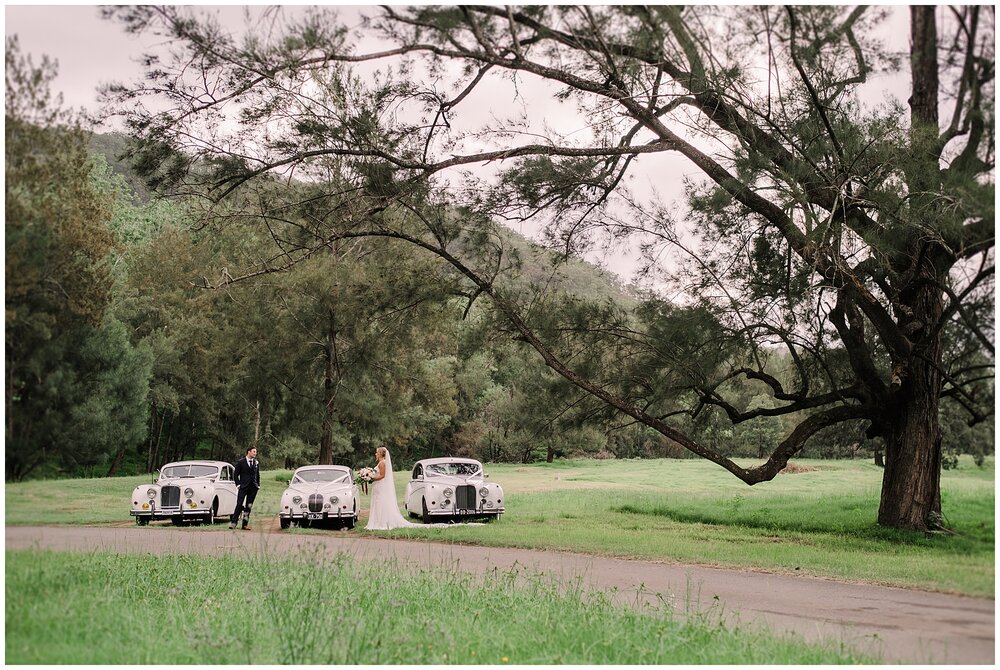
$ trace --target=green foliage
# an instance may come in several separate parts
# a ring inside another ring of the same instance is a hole
[[[112,298],[110,264],[113,239],[108,227],[115,195],[99,187],[94,177],[100,171],[87,154],[85,134],[72,117],[58,108],[48,89],[56,67],[45,58],[39,68],[20,54],[16,39],[8,39],[6,52],[5,163],[6,191],[6,368],[8,376],[5,469],[7,478],[20,479],[43,470],[48,472],[106,463],[122,441],[133,444],[145,437],[145,401],[150,363],[148,351],[133,346],[123,325],[106,314]]]
[[[57,432],[50,432],[49,437],[57,442],[73,446],[61,456],[69,470],[76,464],[84,465],[107,461],[110,454],[109,447],[140,443],[146,436],[148,413],[147,397],[153,361],[151,353],[145,346],[132,346],[125,325],[111,319],[99,330],[92,333],[80,349],[80,395],[67,409],[70,419],[69,424]]]

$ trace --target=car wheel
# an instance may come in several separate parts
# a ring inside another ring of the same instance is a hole
[[[148,525],[149,521],[149,517],[141,516],[137,516],[136,519],[137,525],[141,526],[145,526]]]
[[[183,523],[183,518],[181,515],[171,516],[171,521],[172,525],[177,526],[181,526]]]
[[[430,523],[431,519],[428,510],[425,499],[422,499],[422,514],[421,518],[424,524]]]
[[[205,520],[205,525],[213,525],[218,514],[219,501],[216,497],[213,501],[212,508],[208,513]]]
[[[289,518],[280,518],[280,528],[283,529],[287,529],[290,527],[291,523],[291,519]]]

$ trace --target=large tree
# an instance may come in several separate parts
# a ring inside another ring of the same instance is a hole
[[[992,412],[994,183],[994,13],[991,7],[909,9],[909,58],[871,38],[883,18],[902,24],[905,15],[863,7],[459,7],[374,10],[359,39],[331,15],[309,11],[240,39],[177,8],[144,8],[117,13],[131,30],[159,30],[177,42],[170,62],[153,59],[143,84],[110,90],[144,144],[137,157],[153,183],[220,200],[291,171],[319,183],[333,171],[354,190],[328,190],[324,233],[305,246],[274,235],[280,251],[250,275],[277,271],[337,241],[375,235],[407,240],[441,257],[470,284],[469,298],[487,295],[508,326],[554,370],[605,406],[645,424],[752,485],[773,478],[816,432],[860,419],[887,445],[879,523],[924,530],[940,519],[941,400],[960,402],[974,423]],[[550,239],[571,253],[600,233],[635,242],[684,307],[653,300],[633,315],[560,303],[538,311],[536,295],[501,285],[502,247],[490,231],[491,219],[541,219]],[[781,415],[799,418],[760,466],[744,467],[677,428],[707,412],[720,412],[735,425]],[[728,382],[739,376],[759,384],[772,400],[740,407],[727,399]],[[636,176],[661,187],[685,187],[686,203],[665,203],[628,185]],[[480,113],[499,93],[527,97],[524,114]],[[795,364],[792,382],[766,372],[776,346]],[[889,74],[910,82],[906,105],[879,90]],[[580,346],[594,347],[595,355],[580,357]]]

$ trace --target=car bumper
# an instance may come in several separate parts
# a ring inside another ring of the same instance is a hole
[[[335,512],[324,511],[320,512],[310,512],[306,511],[292,512],[282,512],[278,514],[280,519],[297,521],[304,520],[314,521],[331,520],[342,520],[357,519],[357,515],[352,511],[343,510],[339,510]]]
[[[178,516],[204,516],[212,511],[208,508],[188,508],[184,509],[172,508],[161,508],[152,510],[130,510],[130,515],[136,517],[147,517],[153,519],[168,519]]]
[[[504,507],[495,507],[493,508],[486,508],[474,510],[472,509],[452,509],[446,508],[428,509],[428,516],[467,517],[499,516],[505,512]]]

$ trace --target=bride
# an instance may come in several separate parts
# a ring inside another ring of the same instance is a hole
[[[385,447],[379,447],[376,452],[378,476],[374,478],[371,495],[370,512],[366,530],[386,530],[398,528],[408,528],[421,527],[404,519],[398,507],[393,477],[391,458],[388,451]]]

